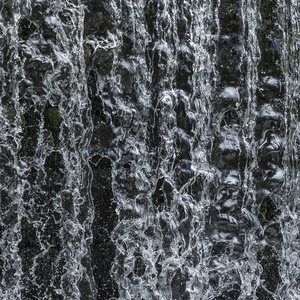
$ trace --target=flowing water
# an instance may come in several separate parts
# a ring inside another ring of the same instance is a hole
[[[299,178],[300,126],[300,0],[51,0],[2,0],[0,6],[0,187],[0,300],[59,299],[74,300],[137,299],[174,300],[269,299],[300,300],[300,187]]]

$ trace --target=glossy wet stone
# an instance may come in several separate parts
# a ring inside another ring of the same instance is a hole
[[[6,299],[85,299],[89,300],[124,299],[196,299],[298,299],[299,209],[299,61],[297,38],[299,32],[298,1],[223,1],[87,0],[67,2],[58,0],[22,1],[13,0],[0,4],[0,200],[0,295]]]

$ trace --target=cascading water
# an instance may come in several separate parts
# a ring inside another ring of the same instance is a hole
[[[1,259],[0,299],[79,299],[81,294],[86,293],[85,299],[95,299],[95,285],[91,271],[90,254],[91,228],[93,213],[90,187],[91,183],[91,170],[88,163],[92,126],[90,102],[87,93],[83,44],[83,31],[84,7],[80,4],[64,3],[60,1],[32,1],[8,1],[1,4],[1,146]]]
[[[300,237],[299,233],[300,195],[299,172],[300,136],[299,98],[300,92],[300,2],[296,0],[75,0],[3,0],[0,4],[0,100],[0,167],[0,299],[65,299],[69,300],[140,299],[174,300],[269,299],[300,300]]]

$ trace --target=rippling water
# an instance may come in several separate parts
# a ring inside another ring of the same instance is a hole
[[[5,0],[0,3],[0,192],[0,300],[31,299],[103,300],[107,299],[166,300],[276,299],[289,300],[300,299],[300,200],[299,168],[300,138],[299,96],[300,92],[300,0],[97,0]]]

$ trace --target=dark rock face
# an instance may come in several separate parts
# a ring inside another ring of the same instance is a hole
[[[299,67],[299,4],[297,0],[189,1],[123,0],[31,1],[8,0],[0,4],[0,252],[0,294],[3,299],[80,299],[84,300],[127,299],[246,299],[299,299],[299,227],[299,181],[300,129],[299,100],[300,88]]]

